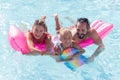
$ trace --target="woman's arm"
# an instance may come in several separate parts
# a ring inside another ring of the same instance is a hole
[[[46,41],[45,45],[46,43],[46,51],[47,53],[51,53],[53,48],[53,44],[51,40],[51,36],[49,35],[48,34]]]
[[[38,49],[34,48],[34,45],[32,37],[30,33],[28,32],[27,31],[27,35],[26,35],[28,47],[30,51],[31,54],[32,52],[34,56],[34,53],[38,53],[42,55],[43,54],[46,52],[41,51]]]

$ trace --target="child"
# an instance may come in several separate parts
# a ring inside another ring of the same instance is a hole
[[[75,48],[81,51],[80,52],[78,55],[79,55],[85,52],[84,49],[81,48],[76,42],[72,40],[72,35],[71,31],[67,28],[61,28],[60,30],[60,23],[59,25],[58,15],[57,14],[53,15],[55,16],[56,26],[56,30],[58,35],[59,34],[60,43],[57,43],[54,49],[55,51],[55,55],[56,55],[60,56],[65,49],[70,48]],[[69,60],[74,56],[71,56],[66,60],[65,61]],[[61,61],[59,58],[57,61]]]
[[[33,25],[32,28],[32,30],[27,32],[27,37],[26,35],[27,41],[27,42],[30,53],[35,53],[33,54],[38,53],[42,55],[46,53],[47,50],[48,51],[50,51],[51,47],[51,37],[47,31],[47,27],[45,21],[46,16],[42,16],[44,17],[41,17],[41,19],[36,20]],[[45,51],[43,51],[39,49],[34,47],[35,45],[36,44],[41,44],[45,45],[46,51]]]

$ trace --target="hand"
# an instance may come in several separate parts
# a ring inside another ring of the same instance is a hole
[[[55,19],[59,18],[58,17],[58,14],[56,12],[54,15]]]
[[[42,55],[46,54],[46,51],[42,51],[40,52],[41,54]]]
[[[73,56],[67,56],[68,61],[70,58],[71,60]]]
[[[55,52],[54,51],[54,55],[59,56],[60,54],[61,53]]]
[[[95,61],[94,60],[94,58],[95,57],[92,56],[88,57],[88,63],[91,62]]]
[[[60,55],[60,50],[57,45],[56,47],[55,45],[54,49],[55,53],[54,51],[54,55],[58,55],[56,56]]]

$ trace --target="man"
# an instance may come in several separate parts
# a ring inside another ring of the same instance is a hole
[[[104,45],[102,41],[102,40],[98,34],[96,30],[91,27],[90,26],[89,22],[87,18],[80,18],[77,20],[76,27],[76,32],[74,32],[73,36],[73,40],[75,40],[77,42],[82,42],[80,41],[85,40],[89,38],[92,38],[95,44],[98,45],[97,49],[95,51],[88,59],[89,62],[93,61],[95,57],[99,55],[104,49]]]

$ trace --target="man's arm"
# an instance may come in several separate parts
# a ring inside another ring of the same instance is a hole
[[[94,58],[98,56],[104,49],[104,45],[102,41],[102,40],[94,28],[92,31],[91,37],[93,38],[95,44],[98,45],[97,49],[95,51],[88,59],[90,62],[94,60]]]

